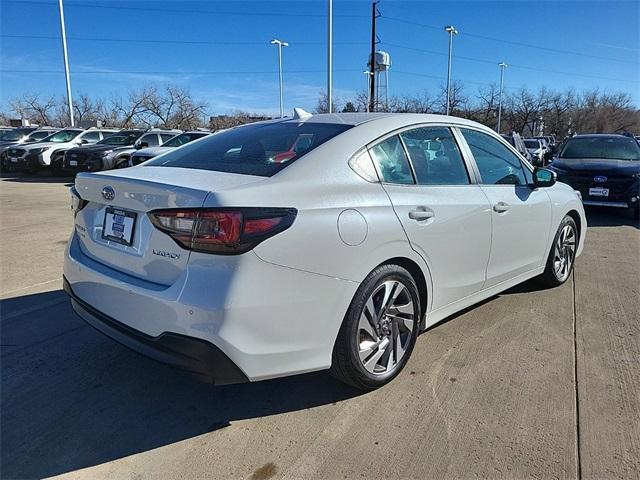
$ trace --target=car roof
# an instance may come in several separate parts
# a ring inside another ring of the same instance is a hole
[[[476,122],[458,117],[438,114],[394,113],[382,112],[369,113],[362,112],[358,113],[331,113],[315,114],[300,118],[292,117],[286,117],[282,119],[269,120],[256,123],[320,123],[339,124],[355,126],[361,125],[367,123],[383,123],[386,121],[393,121],[394,124],[399,120],[406,120],[407,124],[418,123],[448,123],[463,126],[478,127],[483,125]]]

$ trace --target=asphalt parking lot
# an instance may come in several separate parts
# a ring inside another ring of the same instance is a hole
[[[587,212],[590,225],[584,254],[577,262],[574,277],[559,289],[543,290],[530,281],[450,319],[421,335],[407,368],[393,383],[366,395],[334,381],[323,372],[252,384],[217,387],[197,383],[102,336],[73,315],[60,283],[63,251],[72,223],[67,190],[69,180],[43,177],[4,177],[0,183],[1,303],[1,477],[6,478],[36,478],[63,475],[74,478],[328,478],[639,478],[640,467],[640,228],[626,213],[599,210]]]

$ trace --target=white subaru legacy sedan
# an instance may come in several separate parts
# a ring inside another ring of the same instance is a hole
[[[392,380],[405,367],[420,331],[469,306],[533,277],[555,287],[569,279],[575,260],[583,248],[586,221],[580,197],[570,186],[556,182],[553,171],[534,168],[495,132],[479,124],[453,117],[412,114],[308,114],[297,109],[293,117],[237,127],[196,141],[134,167],[122,170],[79,174],[71,191],[75,227],[66,250],[64,286],[78,315],[100,331],[135,350],[217,384],[259,380],[325,369],[341,380],[362,389],[374,389]]]

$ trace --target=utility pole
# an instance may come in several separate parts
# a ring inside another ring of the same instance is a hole
[[[502,103],[503,96],[504,74],[504,69],[509,66],[505,62],[501,62],[497,65],[500,67],[500,76],[499,99],[498,116],[497,129],[497,133],[500,134],[501,132],[501,125]]]
[[[449,115],[450,113],[450,98],[451,76],[452,54],[452,47],[453,35],[457,35],[458,33],[454,26],[448,26],[444,28],[449,35],[448,63],[447,79],[446,100],[446,114]]]
[[[282,58],[282,47],[287,47],[289,44],[286,42],[281,41],[277,39],[273,39],[270,43],[278,46],[278,60],[279,82],[279,96],[280,114],[280,118],[284,118],[283,86],[283,81]]]
[[[328,113],[332,113],[333,108],[332,107],[332,76],[333,38],[333,0],[328,0],[328,54],[327,77],[327,93],[328,109]]]
[[[68,55],[66,37],[65,22],[64,15],[63,0],[59,0],[59,8],[61,31],[61,36],[62,42],[65,73],[67,96],[68,105],[70,118],[70,126],[75,126],[74,119],[70,78],[68,59]]]
[[[375,50],[377,41],[376,30],[376,21],[378,16],[377,5],[378,2],[374,0],[372,3],[371,38],[371,44],[369,72],[370,77],[369,86],[369,91],[368,95],[369,99],[369,104],[368,111],[372,112],[375,111],[376,98],[375,91]]]

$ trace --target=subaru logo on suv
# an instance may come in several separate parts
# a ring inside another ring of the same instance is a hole
[[[594,179],[595,182],[599,183],[603,183],[607,181],[609,179],[605,176],[595,176]]]
[[[115,197],[115,193],[114,189],[110,186],[105,186],[102,190],[102,195],[105,200],[110,201],[114,199]]]

